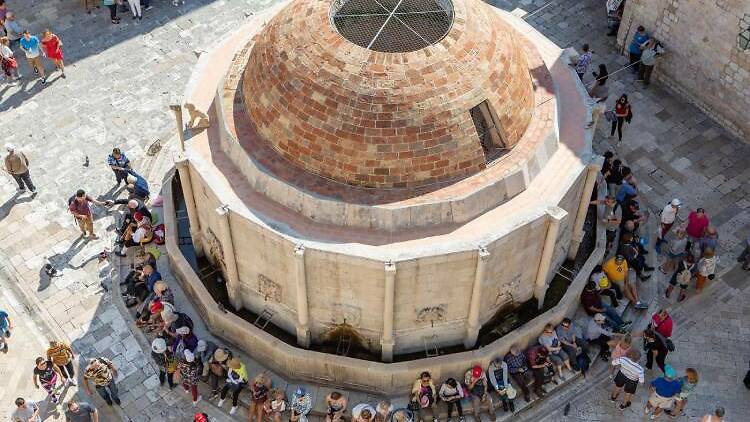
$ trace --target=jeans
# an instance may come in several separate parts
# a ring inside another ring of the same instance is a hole
[[[119,400],[118,391],[114,378],[108,385],[104,386],[95,386],[97,392],[107,403],[111,405],[113,401],[119,404],[120,398]]]
[[[160,370],[159,376],[160,384],[163,385],[165,381],[167,381],[170,388],[170,389],[175,387],[174,378],[174,374],[172,373],[167,373],[164,369]]]
[[[12,174],[13,178],[14,178],[18,185],[20,190],[24,190],[27,188],[33,192],[37,190],[33,183],[30,177],[28,169],[26,172],[18,174]]]
[[[614,327],[618,327],[623,325],[624,321],[615,308],[613,308],[603,303],[602,305],[604,309],[604,314],[607,319],[608,324]]]
[[[474,412],[474,419],[479,422],[481,419],[479,415],[481,410],[481,402],[487,402],[488,406],[488,412],[491,421],[495,421],[496,419],[495,407],[494,406],[491,395],[488,393],[483,398],[473,395],[470,396],[471,402],[473,406]]]
[[[622,142],[622,130],[624,123],[624,116],[617,116],[615,121],[612,122],[611,131],[611,136],[614,136],[615,132],[616,130],[618,134],[618,140]]]
[[[571,364],[575,367],[577,367],[576,359],[579,353],[578,354],[577,346],[581,348],[581,353],[585,353],[588,354],[589,348],[589,344],[584,340],[576,337],[575,343],[577,347],[574,347],[566,344],[562,344],[563,349],[571,358]]]
[[[463,417],[463,411],[461,402],[460,398],[456,400],[446,401],[445,402],[447,406],[447,417],[450,418],[452,417],[454,405],[457,410],[459,417]]]
[[[115,174],[117,186],[118,185],[123,181],[127,183],[126,181],[128,174],[126,171],[120,170],[116,170],[112,169],[113,173]]]
[[[660,350],[655,359],[658,367],[664,372],[665,370],[665,363],[666,353],[662,353]],[[654,358],[650,348],[648,348],[646,352],[647,356],[646,368],[650,370],[653,366]]]
[[[629,52],[629,64],[632,65],[631,70],[634,74],[638,72],[640,67],[637,63],[640,61],[641,57],[641,53],[635,53]]]
[[[225,399],[230,389],[232,390],[232,406],[235,407],[238,405],[238,399],[241,391],[246,384],[242,383],[240,384],[225,384],[221,391],[220,397],[221,401]]]

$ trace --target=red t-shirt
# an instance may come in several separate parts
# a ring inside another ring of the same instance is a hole
[[[686,231],[688,235],[695,238],[699,238],[703,237],[704,231],[709,225],[709,220],[708,216],[704,213],[702,218],[698,216],[697,212],[694,211],[689,214],[688,219],[688,224],[686,228]]]
[[[653,314],[651,324],[655,331],[659,333],[663,336],[667,338],[671,337],[673,328],[673,320],[668,314],[664,320],[661,319],[658,314]]]
[[[617,116],[624,117],[628,114],[628,105],[617,102],[615,106],[615,113]]]

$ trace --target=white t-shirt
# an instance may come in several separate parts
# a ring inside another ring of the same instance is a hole
[[[673,224],[676,218],[677,213],[678,209],[674,207],[669,202],[662,211],[661,216],[661,223],[666,224]]]
[[[132,238],[133,242],[138,243],[145,238],[148,232],[144,226],[141,226],[137,228],[137,230],[133,233]]]
[[[0,56],[1,56],[7,59],[8,58],[13,57],[13,53],[11,49],[7,46],[3,45],[0,45]]]

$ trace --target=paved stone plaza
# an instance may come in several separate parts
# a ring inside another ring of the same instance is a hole
[[[121,368],[122,411],[100,420],[185,421],[191,410],[186,394],[160,389],[142,340],[131,328],[120,304],[114,305],[108,280],[117,268],[95,259],[99,252],[111,245],[114,214],[98,207],[95,227],[101,240],[86,242],[76,238],[79,233],[66,209],[68,197],[81,187],[94,195],[111,195],[114,178],[104,162],[112,146],[120,146],[139,169],[148,169],[153,192],[173,157],[174,119],[166,106],[179,98],[198,53],[238,25],[246,16],[273,3],[253,0],[188,0],[186,5],[174,9],[168,0],[151,0],[155,8],[144,13],[144,20],[136,23],[123,13],[122,25],[110,25],[104,9],[87,16],[77,1],[7,0],[23,25],[36,33],[49,26],[63,39],[67,66],[67,80],[54,73],[45,87],[27,77],[19,86],[0,85],[0,125],[7,141],[17,144],[31,159],[31,174],[40,191],[36,198],[15,194],[15,186],[7,176],[0,187],[0,260],[3,267],[0,306],[9,308],[17,323],[10,354],[0,356],[0,413],[4,418],[16,395],[42,400],[43,394],[31,384],[32,355],[42,354],[48,337],[67,337],[81,356],[110,355]],[[646,90],[626,71],[610,77],[611,98],[622,92],[629,94],[635,118],[625,129],[624,141],[617,153],[631,166],[640,183],[642,203],[655,211],[673,197],[682,198],[687,208],[704,207],[720,232],[721,274],[698,299],[692,290],[686,303],[672,305],[677,349],[668,360],[681,372],[688,364],[699,368],[702,378],[682,420],[693,421],[719,403],[727,408],[729,420],[741,420],[750,413],[750,401],[741,381],[750,357],[750,296],[746,273],[735,266],[735,257],[750,227],[750,169],[746,165],[750,147],[731,137],[694,107],[654,84]],[[494,5],[510,10],[540,11],[527,19],[534,27],[562,47],[591,43],[594,53],[594,65],[605,61],[611,72],[626,63],[611,37],[605,36],[605,11],[601,0],[508,1],[496,0]],[[520,415],[515,420],[544,421],[584,421],[641,420],[646,388],[640,390],[631,408],[622,414],[608,399],[609,381],[606,376],[579,381]],[[595,143],[599,151],[609,150],[608,128],[600,126]],[[647,288],[659,297],[665,282],[659,273]],[[63,273],[49,281],[42,269],[48,261]],[[200,405],[218,420],[230,420],[225,413],[204,403]],[[147,148],[159,139],[163,148],[156,158],[146,155]],[[328,390],[310,386],[318,403]],[[366,395],[354,393],[349,400],[352,405],[366,399]],[[263,368],[248,360],[251,374]],[[24,76],[31,73],[23,60],[19,60]],[[63,420],[59,414],[52,413],[45,421]],[[275,377],[274,382],[286,387],[285,381]],[[71,388],[66,397],[77,393]]]

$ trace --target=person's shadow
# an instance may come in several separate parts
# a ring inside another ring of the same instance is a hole
[[[38,291],[42,291],[49,287],[52,278],[62,276],[63,270],[67,268],[72,269],[78,269],[82,267],[92,260],[97,258],[98,254],[91,257],[85,260],[80,264],[76,266],[71,265],[70,262],[87,244],[87,239],[83,236],[79,236],[69,247],[66,251],[47,257],[39,271],[39,284]],[[54,274],[51,273],[51,269],[55,270]]]
[[[7,200],[0,206],[0,222],[7,217],[14,206],[18,204],[32,201],[34,199],[35,195],[19,198],[22,193],[17,191]]]

